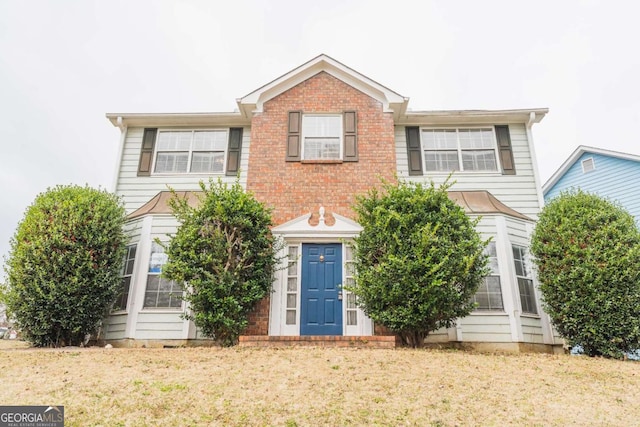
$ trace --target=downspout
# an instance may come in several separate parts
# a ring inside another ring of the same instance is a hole
[[[532,160],[533,173],[537,196],[540,210],[544,205],[544,198],[542,193],[542,189],[539,177],[539,172],[537,159],[531,130],[536,118],[536,113],[532,111],[529,115],[529,119],[525,126],[526,126],[526,131],[530,152],[530,156]]]
[[[120,129],[121,133],[117,156],[116,161],[114,176],[111,188],[111,192],[116,193],[117,187],[122,159],[124,145],[127,133],[127,126],[125,125],[122,117],[118,115],[116,122],[116,126]]]

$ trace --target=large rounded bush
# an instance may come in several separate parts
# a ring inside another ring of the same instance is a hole
[[[373,320],[398,334],[406,345],[421,347],[428,333],[442,327],[451,327],[456,319],[468,315],[474,308],[472,297],[488,272],[487,259],[483,252],[487,242],[483,241],[475,229],[476,221],[472,221],[459,206],[447,196],[448,184],[438,188],[432,183],[428,185],[408,183],[384,184],[383,193],[373,190],[365,197],[358,198],[355,208],[363,230],[355,240],[356,282],[352,289],[364,310]]]
[[[33,204],[28,208],[11,241],[11,248],[6,267],[8,280],[5,298],[8,312],[16,322],[25,338],[36,346],[80,345],[87,334],[95,333],[115,299],[119,290],[121,266],[125,248],[125,236],[122,230],[126,212],[114,194],[88,187],[70,185],[55,187],[37,196]]]
[[[632,216],[618,206],[595,195],[579,191],[564,193],[547,204],[541,213],[533,235],[531,248],[536,266],[545,308],[558,332],[563,336],[569,345],[581,345],[585,353],[592,356],[620,357],[622,353],[640,347],[640,234]]]

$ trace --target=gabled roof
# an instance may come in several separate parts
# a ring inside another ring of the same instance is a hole
[[[250,117],[255,112],[262,112],[264,103],[319,73],[323,71],[368,95],[382,103],[384,111],[393,112],[396,118],[403,114],[406,110],[408,99],[388,88],[326,55],[322,54],[281,76],[241,98],[237,99],[238,106],[243,116]]]
[[[596,154],[611,157],[639,162],[640,162],[640,156],[621,152],[580,145],[569,157],[551,177],[543,186],[543,194],[547,193],[564,175],[583,154],[588,153]]]

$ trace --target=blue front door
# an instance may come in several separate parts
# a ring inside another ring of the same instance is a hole
[[[342,244],[303,244],[302,251],[301,315],[300,335],[342,335],[342,300],[340,296],[340,286],[342,282]]]

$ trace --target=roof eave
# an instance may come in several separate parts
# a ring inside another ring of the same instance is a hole
[[[124,126],[129,127],[181,126],[245,126],[250,125],[250,119],[246,118],[239,112],[214,112],[212,113],[107,113],[106,116],[113,126],[120,127]]]
[[[447,110],[425,111],[409,111],[397,120],[397,124],[404,125],[443,125],[466,124],[486,124],[509,123],[539,123],[545,116],[549,112],[548,108],[534,108],[530,109],[490,110]],[[531,119],[533,113],[533,121]]]

